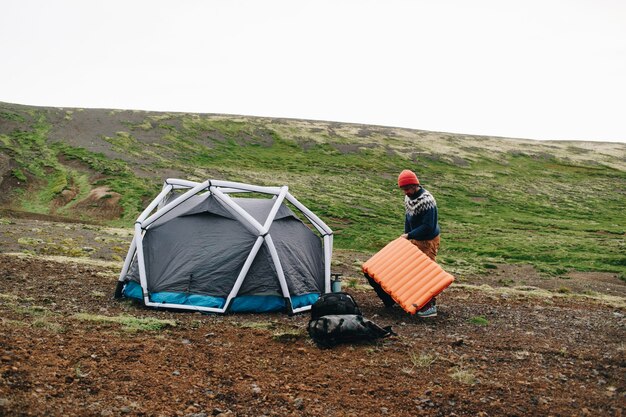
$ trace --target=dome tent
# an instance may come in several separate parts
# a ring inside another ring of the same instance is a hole
[[[200,183],[176,179],[167,179],[161,192],[143,212],[135,222],[135,233],[118,280],[116,296],[140,299],[146,306],[218,313],[231,312],[256,312],[286,310],[290,314],[308,310],[321,293],[330,292],[330,265],[332,253],[332,231],[327,225],[289,193],[287,186],[269,187],[217,180],[210,180]],[[290,203],[313,227],[307,227],[285,203]],[[246,193],[244,197],[235,198],[232,194]],[[256,197],[248,198],[248,193],[254,193]]]

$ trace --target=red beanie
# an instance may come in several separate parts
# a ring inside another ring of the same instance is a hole
[[[398,178],[398,186],[401,187],[408,185],[419,185],[419,180],[415,173],[413,171],[404,169],[400,174]]]

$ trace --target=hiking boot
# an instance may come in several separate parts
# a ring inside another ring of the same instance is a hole
[[[420,310],[416,312],[416,315],[421,318],[429,318],[436,317],[437,315],[437,309],[436,305],[434,301],[431,301],[425,306]]]

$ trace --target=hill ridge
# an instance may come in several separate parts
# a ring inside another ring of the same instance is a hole
[[[493,262],[518,262],[535,264],[550,273],[571,269],[587,269],[624,273],[622,237],[626,228],[622,221],[626,194],[626,144],[607,142],[542,141],[456,134],[361,124],[247,116],[130,110],[39,107],[0,103],[0,204],[2,208],[122,226],[130,224],[157,193],[166,178],[175,177],[199,181],[216,178],[265,185],[289,185],[291,192],[335,229],[337,247],[358,250],[374,250],[401,233],[402,209],[396,183],[396,174],[406,168],[414,169],[440,205],[444,244],[443,258],[460,270],[481,268]]]

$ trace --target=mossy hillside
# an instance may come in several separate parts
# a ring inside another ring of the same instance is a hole
[[[623,212],[626,190],[626,172],[592,161],[588,163],[532,153],[522,146],[524,152],[498,152],[492,139],[485,151],[455,144],[462,141],[454,137],[445,139],[419,132],[412,136],[403,131],[399,134],[380,129],[298,121],[274,121],[270,119],[215,117],[183,114],[154,116],[147,113],[145,120],[126,125],[130,132],[113,131],[102,138],[121,157],[109,159],[102,154],[58,142],[50,145],[45,141],[46,133],[51,127],[40,115],[28,132],[38,144],[37,152],[25,145],[22,150],[39,159],[38,164],[54,167],[71,179],[72,170],[58,161],[62,158],[79,161],[101,176],[90,187],[105,185],[122,194],[123,216],[115,225],[130,225],[148,201],[159,191],[164,177],[158,174],[162,169],[179,170],[187,179],[200,180],[216,178],[267,185],[289,185],[291,193],[335,229],[335,247],[367,252],[375,251],[402,232],[403,219],[402,196],[396,186],[396,174],[404,168],[415,169],[424,184],[436,197],[440,210],[443,244],[439,259],[451,270],[460,274],[475,272],[495,263],[532,263],[547,274],[561,275],[571,269],[626,273]],[[38,197],[40,207],[62,187],[62,174],[47,176],[46,194]],[[36,177],[43,173],[21,161],[19,169]],[[142,178],[136,175],[138,168],[156,174],[151,178]],[[432,152],[432,141],[442,141],[442,153]],[[142,165],[124,158],[128,155],[142,155]],[[10,132],[3,137],[3,143],[10,139],[13,147],[17,142]],[[24,205],[35,197],[23,196]]]

